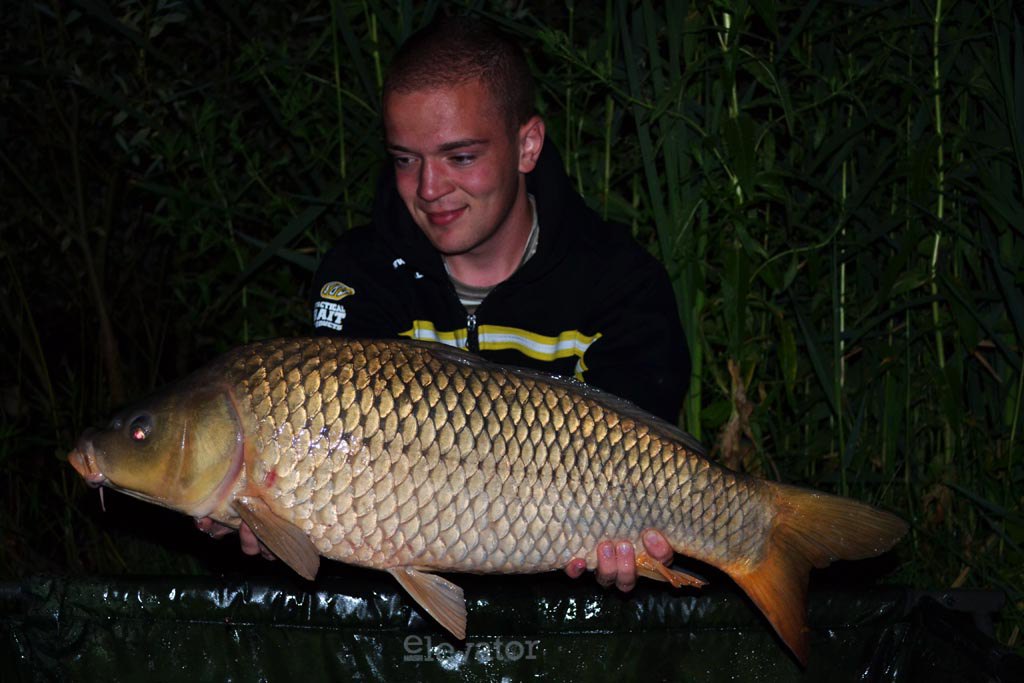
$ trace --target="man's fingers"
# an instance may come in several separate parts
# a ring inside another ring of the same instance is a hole
[[[635,587],[637,578],[636,553],[633,542],[620,540],[615,542],[607,541],[601,542],[597,547],[597,565],[595,572],[598,583],[604,587],[609,587],[614,584],[620,591],[629,592]],[[664,535],[655,529],[646,529],[642,535],[642,540],[647,555],[659,562],[666,564],[671,561],[674,552]],[[573,558],[564,570],[572,578],[578,578],[586,569],[586,562],[579,558]]]
[[[267,560],[273,560],[277,557],[257,538],[248,525],[243,522],[238,530],[242,552],[248,555],[260,555]],[[195,527],[213,538],[218,539],[235,531],[235,529],[219,523],[209,517],[195,519]]]
[[[657,561],[666,564],[670,562],[674,556],[674,552],[667,540],[660,532],[654,529],[647,529],[643,534],[643,541],[644,547],[648,555]]]
[[[270,560],[274,560],[278,558],[258,539],[247,524],[243,522],[239,528],[240,542],[243,553],[250,555],[259,555],[265,559]]]
[[[208,517],[195,519],[195,525],[199,530],[213,538],[218,539],[230,534],[234,531],[231,527],[221,524]]]
[[[626,592],[631,591],[635,585],[636,581],[636,576],[635,555],[632,543],[626,541],[622,541],[617,544],[615,561],[617,572],[615,583],[619,590]]]
[[[260,554],[261,550],[259,541],[253,533],[248,525],[243,522],[239,528],[240,542],[243,553],[250,555],[255,555]]]
[[[608,540],[599,544],[597,549],[598,563],[596,571],[596,578],[598,583],[602,586],[606,588],[610,586],[616,581],[617,569],[614,544]]]
[[[566,574],[571,578],[578,578],[586,571],[586,561],[580,558],[572,558],[565,568]]]

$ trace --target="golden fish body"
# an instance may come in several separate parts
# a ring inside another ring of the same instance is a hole
[[[597,542],[610,538],[639,539],[643,528],[661,528],[673,544],[701,560],[720,562],[759,552],[769,520],[756,481],[712,465],[663,426],[659,430],[613,410],[582,385],[491,367],[432,346],[321,339],[257,347],[236,357],[229,372],[255,422],[251,427],[256,454],[250,471],[252,482],[269,487],[267,501],[275,512],[304,529],[324,557],[377,568],[406,565],[467,572],[540,572],[564,567],[572,557],[585,557],[593,569]]]
[[[806,658],[803,612],[808,569],[840,558],[851,559],[879,554],[893,545],[906,529],[901,519],[859,503],[748,477],[710,463],[694,438],[624,402],[574,381],[494,365],[454,349],[419,342],[318,339],[277,339],[236,349],[153,400],[118,417],[106,433],[84,438],[69,459],[91,483],[108,485],[197,517],[208,515],[236,527],[243,521],[280,557],[309,579],[315,575],[319,556],[391,572],[427,610],[460,638],[466,633],[461,590],[430,571],[525,573],[559,569],[578,556],[595,568],[599,541],[625,537],[638,545],[644,528],[660,529],[676,551],[724,569],[752,597],[801,660]]]

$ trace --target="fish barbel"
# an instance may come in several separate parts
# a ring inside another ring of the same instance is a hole
[[[808,571],[839,559],[860,559],[884,553],[904,535],[907,525],[896,516],[855,501],[742,475],[711,462],[695,438],[624,401],[575,381],[497,365],[456,349],[422,342],[316,338],[271,340],[237,348],[152,397],[116,415],[106,430],[84,435],[68,458],[84,479],[196,517],[209,516],[236,529],[244,520],[268,548],[305,578],[315,578],[320,556],[390,572],[427,611],[458,638],[465,638],[466,616],[462,590],[431,572],[528,573],[562,569],[576,556],[597,567],[596,546],[604,539],[631,539],[639,548],[643,529],[660,529],[676,551],[724,570],[750,597],[802,663],[809,653],[804,621]],[[664,567],[640,553],[638,572],[679,585],[703,585],[700,579]]]

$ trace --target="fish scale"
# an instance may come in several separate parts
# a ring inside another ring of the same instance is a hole
[[[229,361],[231,378],[259,424],[253,481],[264,481],[274,471],[274,484],[269,488],[274,511],[309,533],[320,553],[341,561],[378,567],[410,565],[476,572],[545,571],[563,567],[573,557],[585,558],[590,569],[597,565],[596,546],[602,538],[626,538],[638,543],[643,528],[659,527],[672,544],[705,561],[726,562],[738,556],[759,557],[767,520],[759,511],[756,486],[710,464],[695,453],[601,404],[601,398],[572,393],[572,382],[553,383],[528,373],[487,371],[434,356],[427,348],[386,342],[318,341],[283,341],[247,347]],[[383,543],[369,550],[365,542],[380,529]],[[321,423],[344,426],[324,434]],[[692,488],[702,495],[686,496]]]
[[[321,556],[390,572],[420,605],[459,639],[466,636],[466,613],[461,588],[429,572],[527,573],[561,569],[577,556],[596,568],[596,549],[601,540],[627,539],[638,548],[644,528],[661,530],[673,549],[722,569],[748,594],[800,661],[806,661],[809,647],[805,624],[808,571],[839,559],[869,558],[891,548],[907,529],[900,518],[858,502],[738,474],[710,462],[693,437],[615,397],[576,382],[526,370],[501,367],[455,349],[422,342],[316,338],[268,340],[237,349],[117,416],[106,430],[83,436],[68,460],[92,486],[107,486],[161,505],[237,527],[244,522],[269,549],[305,578],[315,578]],[[702,586],[703,579],[669,569],[639,553],[637,572],[680,586]]]

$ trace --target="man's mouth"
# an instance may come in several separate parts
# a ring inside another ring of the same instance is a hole
[[[428,220],[431,225],[438,226],[445,226],[457,220],[466,211],[466,206],[459,209],[447,211],[425,212]]]

